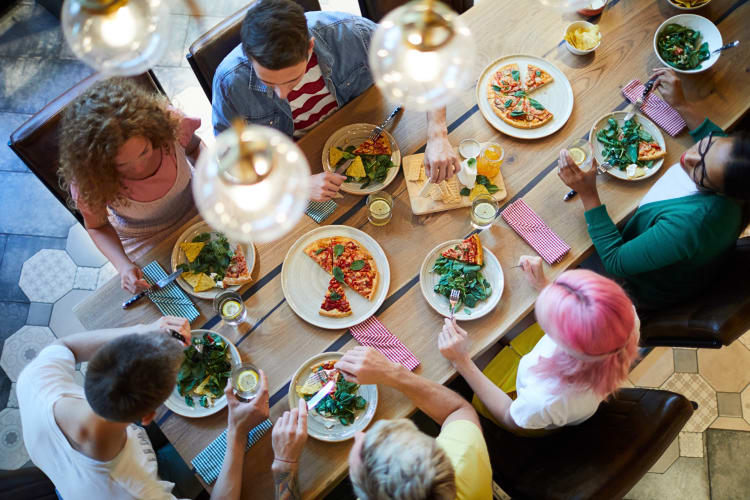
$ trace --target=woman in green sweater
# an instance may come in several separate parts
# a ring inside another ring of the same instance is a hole
[[[679,163],[669,168],[645,195],[634,215],[620,232],[609,216],[597,193],[595,167],[586,172],[578,168],[566,150],[561,151],[558,163],[558,175],[565,184],[579,193],[584,209],[589,234],[608,274],[621,279],[641,311],[663,308],[699,295],[723,270],[721,260],[733,247],[744,226],[742,200],[750,200],[750,138],[746,133],[730,137],[708,119],[703,119],[684,97],[679,79],[673,71],[662,68],[655,70],[655,84],[666,101],[681,114],[691,129],[690,133],[697,143],[682,154]]]

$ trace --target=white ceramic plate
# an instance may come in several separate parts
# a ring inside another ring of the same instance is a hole
[[[706,2],[701,4],[694,7],[684,7],[671,0],[667,0],[670,5],[671,6],[677,9],[685,11],[690,11],[700,9],[708,5],[711,1],[711,0],[706,1]]]
[[[471,313],[467,314],[462,306],[455,314],[456,319],[462,321],[476,319],[486,315],[496,307],[501,297],[504,287],[504,275],[500,263],[491,251],[483,246],[484,267],[482,269],[482,274],[492,287],[492,293],[486,300],[478,302],[474,308],[470,308]],[[463,240],[457,239],[442,243],[429,252],[423,262],[420,271],[420,285],[422,293],[429,304],[435,311],[446,317],[450,317],[450,304],[448,298],[435,292],[434,288],[441,276],[431,271],[441,252],[461,242]]]
[[[572,112],[574,100],[572,88],[565,74],[554,65],[544,59],[529,55],[508,55],[495,60],[484,69],[479,78],[476,89],[476,99],[480,110],[486,119],[493,127],[507,135],[521,139],[535,139],[548,136],[560,129],[568,120]],[[546,71],[553,77],[554,81],[530,93],[531,97],[538,101],[555,116],[551,121],[540,127],[532,129],[523,129],[511,126],[499,118],[491,109],[487,96],[487,91],[490,80],[498,68],[511,63],[518,63],[522,81],[525,81],[527,74],[527,65],[531,63]]]
[[[604,163],[603,150],[603,145],[596,138],[597,131],[608,126],[608,119],[613,117],[621,128],[624,123],[624,119],[628,111],[617,111],[608,114],[597,120],[590,131],[589,140],[592,146],[594,155],[599,164]],[[652,136],[664,151],[666,151],[666,146],[664,138],[659,127],[646,117],[640,114],[636,113],[635,118],[641,124],[642,128]],[[619,179],[631,181],[639,181],[644,180],[652,176],[660,169],[664,162],[664,157],[655,162],[653,166],[647,169],[645,176],[631,179],[628,178],[626,172],[615,167],[608,170],[607,173]]]
[[[175,271],[177,265],[187,262],[186,256],[179,246],[181,242],[189,242],[198,235],[206,232],[210,232],[213,240],[218,233],[214,230],[205,222],[201,221],[191,226],[181,234],[174,245],[171,257],[171,263],[172,271]],[[220,293],[226,290],[238,291],[242,285],[229,286],[225,289],[215,288],[201,292],[195,292],[192,286],[185,281],[181,276],[175,281],[183,290],[189,294],[199,298],[211,300]],[[255,263],[255,250],[254,245],[250,244],[240,243],[241,247],[245,255],[248,269],[252,273]],[[229,239],[230,249],[236,248],[238,242]]]
[[[311,437],[324,441],[335,442],[345,441],[352,438],[355,433],[366,428],[372,420],[376,411],[378,402],[378,392],[377,385],[362,385],[357,389],[357,394],[363,397],[367,402],[366,407],[357,413],[354,422],[350,425],[344,425],[335,418],[328,418],[318,415],[314,409],[308,413],[308,432]],[[299,398],[295,389],[300,382],[301,378],[303,383],[309,374],[312,367],[326,361],[340,359],[344,354],[340,352],[326,352],[317,355],[304,362],[294,375],[289,386],[288,401],[291,408],[298,408]]]
[[[191,407],[185,403],[185,398],[179,394],[176,384],[174,390],[164,404],[168,408],[175,413],[182,416],[193,418],[198,418],[208,416],[216,413],[222,410],[227,405],[226,396],[224,395],[214,400],[214,405],[206,409],[200,405],[198,398],[194,398],[195,402],[195,406]],[[230,352],[232,365],[241,363],[241,357],[239,352],[232,342],[225,337],[213,331],[199,329],[191,331],[192,337],[201,337],[206,333],[213,333],[219,336],[228,344]]]
[[[357,229],[342,225],[332,225],[317,228],[300,237],[290,248],[284,260],[281,273],[281,282],[284,295],[290,306],[298,316],[310,324],[327,329],[339,329],[348,328],[365,320],[374,314],[386,298],[390,282],[390,269],[386,255],[382,248],[372,237]],[[379,283],[373,300],[369,301],[348,287],[345,287],[346,296],[354,313],[348,317],[336,318],[321,316],[318,312],[326,292],[331,276],[303,252],[304,248],[315,240],[333,236],[342,236],[357,240],[369,251],[376,263],[379,275]]]
[[[331,147],[338,147],[341,149],[351,145],[357,146],[366,140],[369,135],[376,126],[371,124],[361,123],[345,126],[333,133],[329,138],[325,144],[322,153],[322,165],[326,171],[335,171],[334,167],[330,165],[329,158],[329,151]],[[389,132],[383,131],[390,143],[392,151],[391,160],[395,166],[389,169],[385,181],[381,183],[373,183],[364,189],[360,188],[361,183],[353,182],[346,182],[342,184],[341,190],[348,193],[360,195],[364,195],[382,190],[386,187],[394,180],[398,173],[401,162],[401,155],[400,150],[393,136]]]
[[[717,49],[723,45],[721,34],[716,25],[704,17],[693,14],[679,14],[668,19],[661,24],[657,29],[654,36],[653,46],[658,59],[665,66],[679,73],[690,74],[699,73],[704,71],[713,66],[720,56],[721,52],[712,55],[706,60],[701,63],[700,68],[689,70],[678,69],[670,65],[664,61],[659,53],[657,43],[660,32],[669,24],[678,24],[701,32],[701,43],[707,42],[709,51]]]

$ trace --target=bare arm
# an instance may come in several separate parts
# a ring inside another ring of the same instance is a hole
[[[510,414],[511,398],[483,374],[471,359],[469,358],[454,365],[459,373],[464,378],[475,393],[499,424],[504,428],[508,430],[513,431],[518,429]]]
[[[454,149],[449,140],[446,122],[446,112],[445,108],[427,112],[427,141],[424,159],[426,173],[430,178],[432,182],[440,182],[452,176],[460,170],[460,163]]]
[[[132,293],[136,293],[145,289],[150,285],[143,279],[142,270],[130,260],[125,251],[121,241],[113,226],[107,221],[98,225],[86,221],[86,229],[97,247],[114,266],[120,275],[122,288]]]
[[[272,436],[273,440],[274,458],[272,469],[274,480],[274,491],[276,500],[296,500],[301,498],[298,480],[299,460],[307,439],[307,406],[304,400],[300,398],[298,408],[285,412],[277,421],[274,427]]]

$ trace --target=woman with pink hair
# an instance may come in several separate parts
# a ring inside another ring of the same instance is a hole
[[[468,333],[448,318],[439,337],[439,349],[475,391],[473,404],[481,414],[510,431],[522,434],[579,424],[593,415],[601,402],[618,389],[627,376],[632,362],[636,358],[640,324],[632,303],[621,287],[611,280],[588,270],[575,270],[564,272],[550,284],[544,276],[541,261],[538,257],[522,256],[520,263],[532,286],[541,291],[536,301],[535,310],[537,322],[516,338],[494,358],[482,373],[469,356]]]

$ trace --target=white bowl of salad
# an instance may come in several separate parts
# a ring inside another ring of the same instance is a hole
[[[717,27],[709,19],[693,14],[680,14],[667,19],[656,31],[654,38],[654,50],[660,62],[664,65],[680,73],[691,74],[705,71],[715,64],[721,53],[711,55],[712,51],[722,46],[722,37]]]

